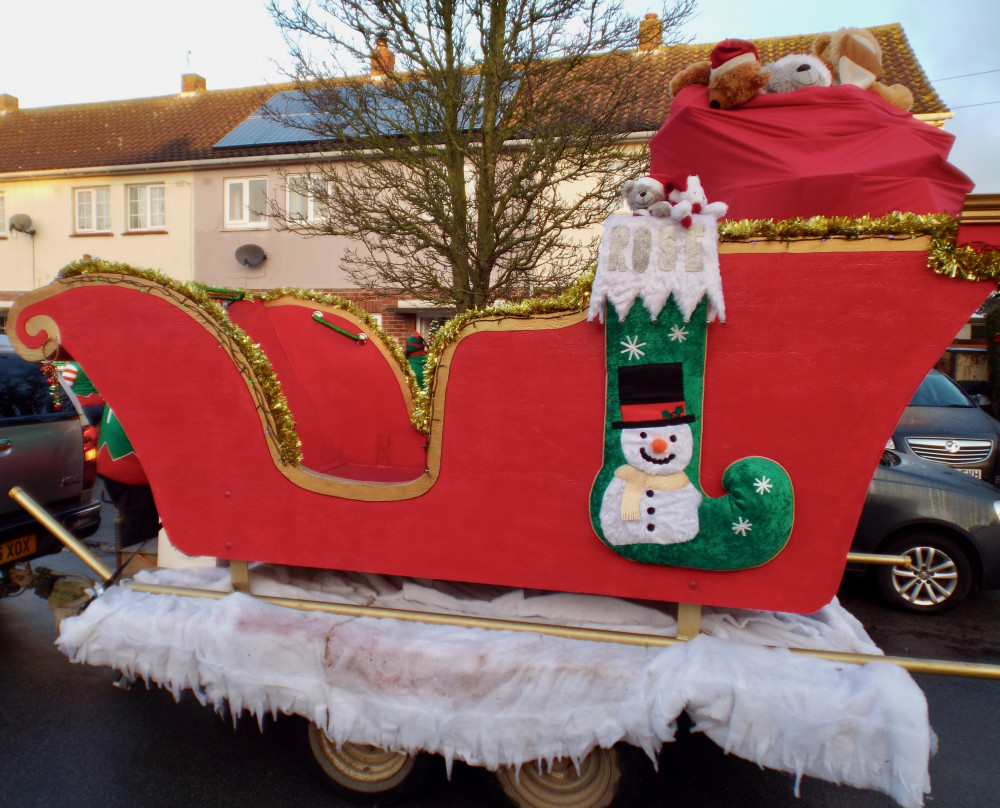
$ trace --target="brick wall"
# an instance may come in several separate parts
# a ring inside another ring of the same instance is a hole
[[[449,309],[443,304],[440,309],[423,309],[399,310],[401,298],[397,295],[390,295],[354,288],[347,289],[324,289],[319,291],[344,298],[370,314],[381,316],[381,326],[401,347],[405,348],[406,339],[418,328],[418,320],[422,320],[425,338],[429,340],[434,328],[432,324],[430,334],[426,333],[428,321],[440,323],[445,321],[449,315],[445,313]]]
[[[381,315],[382,328],[403,347],[407,338],[416,329],[416,315],[393,310],[398,306],[398,296],[386,296],[368,290],[352,289],[329,289],[324,291],[345,298],[372,315]]]

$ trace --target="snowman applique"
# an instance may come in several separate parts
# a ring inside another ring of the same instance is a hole
[[[606,541],[613,546],[640,544],[670,545],[690,541],[700,533],[698,511],[703,496],[684,473],[694,453],[694,437],[690,426],[696,416],[686,413],[681,362],[618,367],[618,380],[621,420],[612,422],[611,427],[621,430],[620,443],[626,464],[617,468],[603,495],[600,511],[600,523]]]

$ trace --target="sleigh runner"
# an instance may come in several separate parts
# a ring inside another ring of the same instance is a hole
[[[153,489],[166,535],[183,553],[229,561],[236,587],[279,598],[384,605],[434,602],[450,586],[447,609],[488,611],[509,589],[568,593],[579,610],[553,618],[572,627],[622,599],[692,604],[714,610],[758,609],[756,620],[797,626],[777,645],[800,645],[811,635],[826,651],[878,652],[833,599],[875,463],[912,390],[995,285],[996,254],[965,245],[1000,242],[997,225],[956,222],[970,184],[943,160],[951,141],[910,118],[833,87],[858,115],[846,138],[862,138],[873,123],[900,130],[910,161],[822,166],[810,175],[780,127],[787,120],[828,128],[828,109],[805,91],[749,103],[742,114],[710,123],[722,130],[750,120],[776,122],[765,146],[799,170],[766,188],[769,166],[742,167],[743,137],[730,132],[711,155],[700,154],[689,131],[709,127],[702,89],[690,88],[675,99],[671,119],[653,141],[651,171],[678,177],[677,162],[730,203],[729,220],[692,210],[688,217],[612,216],[596,273],[557,300],[528,301],[461,316],[444,327],[431,349],[426,390],[417,388],[400,353],[365,315],[328,296],[301,291],[235,292],[221,305],[204,289],[123,265],[93,260],[69,266],[52,284],[20,298],[7,325],[12,340],[26,357],[48,359],[59,346],[78,360],[122,421]],[[671,737],[680,711],[691,711],[722,745],[761,763],[886,791],[907,807],[922,802],[930,737],[925,715],[904,720],[886,694],[915,685],[899,669],[876,665],[851,670],[700,636],[692,645],[644,652],[624,666],[664,673],[651,687],[624,676],[603,698],[573,679],[592,715],[544,710],[496,714],[497,738],[471,720],[481,707],[452,698],[434,708],[450,722],[441,732],[416,719],[416,702],[433,698],[405,668],[419,669],[429,682],[473,653],[499,660],[507,635],[456,651],[447,632],[423,635],[364,619],[354,634],[333,618],[293,618],[239,595],[224,599],[226,571],[148,573],[138,588],[209,590],[212,600],[192,607],[119,587],[65,627],[62,647],[77,660],[112,665],[223,706],[300,713],[322,729],[312,740],[334,769],[367,765],[355,744],[437,753],[493,769],[565,757],[577,762],[622,740],[652,752]],[[813,718],[776,695],[792,724],[768,726],[752,682],[771,678],[784,666],[803,700],[819,701],[857,675],[862,699]],[[658,613],[624,618],[650,647],[663,635],[689,633]],[[369,665],[355,690],[337,679],[363,652],[394,673],[379,687]],[[291,648],[265,662],[254,642],[281,644],[286,633],[300,638],[312,665]],[[191,658],[175,656],[191,625],[212,626]],[[148,637],[153,610],[165,614],[157,653],[129,638]],[[711,712],[714,681],[721,681],[735,709],[722,719]],[[551,652],[593,655],[591,668],[612,664],[587,643]],[[540,662],[538,640],[522,654],[514,678]],[[438,644],[444,657],[419,668],[423,643]],[[869,175],[874,166],[898,173],[889,184]],[[704,673],[681,689],[678,669]],[[880,729],[896,722],[905,729],[893,742]],[[843,759],[845,733],[862,746]],[[256,671],[232,665],[236,658],[258,659]],[[793,723],[811,721],[811,733],[787,733]],[[790,203],[804,218],[771,215]],[[482,692],[498,699],[504,685],[496,680]],[[889,705],[865,730],[873,704]],[[727,673],[736,665],[749,673],[740,683]],[[548,724],[574,729],[549,738]],[[553,677],[574,666],[552,661]],[[742,178],[720,175],[740,164]],[[643,691],[635,706],[622,694]]]

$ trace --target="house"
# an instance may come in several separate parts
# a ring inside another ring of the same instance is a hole
[[[430,318],[449,314],[447,309],[429,309],[418,301],[371,293],[353,287],[338,265],[347,241],[333,237],[308,238],[277,226],[265,211],[270,203],[307,218],[317,214],[311,197],[296,176],[315,160],[338,160],[334,145],[239,137],[267,102],[294,89],[291,84],[210,91],[203,76],[187,74],[177,95],[45,108],[22,108],[17,98],[0,94],[0,313],[19,294],[47,283],[68,262],[91,256],[157,269],[175,278],[214,286],[265,289],[293,286],[336,292],[371,312],[392,335],[402,340],[416,328],[425,331]],[[643,146],[669,114],[668,80],[681,68],[709,57],[713,44],[664,46],[656,15],[646,15],[633,58],[644,59],[642,109],[624,110],[635,142]],[[871,28],[883,48],[886,83],[902,82],[914,91],[914,116],[938,126],[952,116],[928,81],[899,24]],[[765,64],[787,54],[809,52],[813,35],[754,40]],[[375,73],[387,57],[384,53],[372,56]]]

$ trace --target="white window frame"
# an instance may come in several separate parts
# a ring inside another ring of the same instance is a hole
[[[325,182],[322,178],[311,177],[307,174],[300,174],[296,175],[288,175],[286,183],[286,213],[290,221],[310,225],[321,224],[325,219],[322,206],[318,203],[313,193],[302,186],[313,187],[318,183]],[[301,215],[298,211],[305,207],[305,215]],[[325,185],[329,188],[331,182],[327,181]]]
[[[226,229],[269,229],[268,213],[266,209],[267,189],[267,177],[252,177],[228,179],[224,181],[224,220]],[[252,183],[263,183],[265,206],[264,211],[253,211],[250,206]],[[233,216],[233,194],[239,189],[240,198],[239,205],[240,209],[239,216]]]
[[[111,233],[111,221],[110,186],[95,186],[91,187],[74,189],[73,201],[74,207],[74,233]],[[89,195],[90,199],[89,203],[90,211],[86,221],[82,220],[80,212],[81,199],[85,198]],[[98,208],[101,203],[97,196],[103,192],[104,198],[103,202],[106,207],[103,223],[99,218]]]
[[[161,183],[126,185],[126,231],[131,233],[155,231],[162,231],[166,229],[165,212],[165,185]]]

